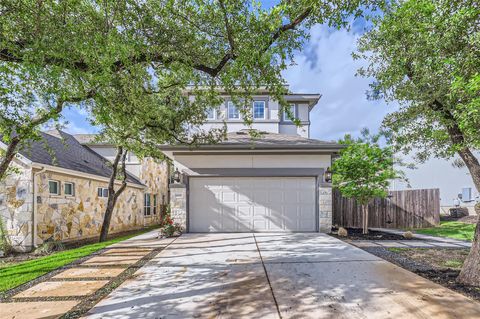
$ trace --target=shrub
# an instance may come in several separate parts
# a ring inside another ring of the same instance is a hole
[[[348,231],[345,228],[341,227],[338,230],[338,236],[345,237],[349,236],[348,235]]]
[[[170,215],[170,209],[171,208],[167,207],[166,213],[164,218],[162,222],[162,225],[160,229],[160,237],[166,237],[166,238],[174,236],[179,235],[182,233],[183,229],[180,224],[176,223],[173,222]]]
[[[47,240],[36,248],[34,252],[35,255],[47,255],[53,252],[58,251],[64,250],[64,245],[62,242],[58,241],[51,240]]]
[[[403,236],[404,238],[408,239],[412,239],[414,238],[414,234],[410,231],[408,231],[404,233]]]

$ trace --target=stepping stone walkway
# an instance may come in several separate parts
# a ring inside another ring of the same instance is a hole
[[[44,280],[13,295],[8,297],[0,303],[0,319],[29,319],[46,318],[51,319],[60,317],[85,301],[95,303],[111,291],[107,289],[104,294],[98,292],[103,288],[108,288],[109,284],[114,288],[129,277],[119,278],[131,268],[137,269],[171,243],[174,239],[157,239],[158,231],[153,231],[110,246],[100,253],[95,255],[80,263],[68,265],[65,270],[52,276],[46,276]]]
[[[415,239],[409,240],[346,240],[351,244],[361,248],[372,247],[397,248],[470,248],[471,246],[471,242],[464,241],[450,238],[438,237],[420,234],[414,234]],[[398,235],[403,235],[404,231],[394,229],[374,228],[370,229]]]

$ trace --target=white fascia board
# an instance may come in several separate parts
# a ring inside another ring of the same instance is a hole
[[[32,161],[27,158],[19,153],[17,152],[15,155],[14,160],[16,160],[25,165],[31,166],[32,165]],[[8,149],[8,145],[0,141],[0,148],[6,151]]]
[[[33,163],[32,167],[36,169],[44,169],[47,171],[74,176],[75,177],[83,177],[83,178],[95,180],[109,183],[109,178],[91,174],[81,172],[49,165],[38,163]],[[136,188],[140,189],[144,189],[147,187],[145,186],[127,182],[127,186]],[[116,180],[114,184],[121,184],[121,182]]]

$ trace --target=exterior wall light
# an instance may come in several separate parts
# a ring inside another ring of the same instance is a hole
[[[173,179],[175,183],[180,183],[181,175],[177,168],[176,168],[173,174]]]
[[[331,172],[330,167],[328,167],[326,171],[324,173],[324,178],[325,182],[330,183],[332,182],[332,170]]]

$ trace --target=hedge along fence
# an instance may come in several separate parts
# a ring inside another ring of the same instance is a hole
[[[421,228],[439,225],[440,221],[440,194],[439,189],[417,189],[415,190],[393,191],[389,192],[389,196],[385,199],[377,198],[371,201],[368,206],[369,212],[369,219],[368,226],[374,228]],[[353,199],[343,197],[338,189],[333,191],[333,224],[338,226],[360,228],[362,227],[362,213],[361,206]]]

